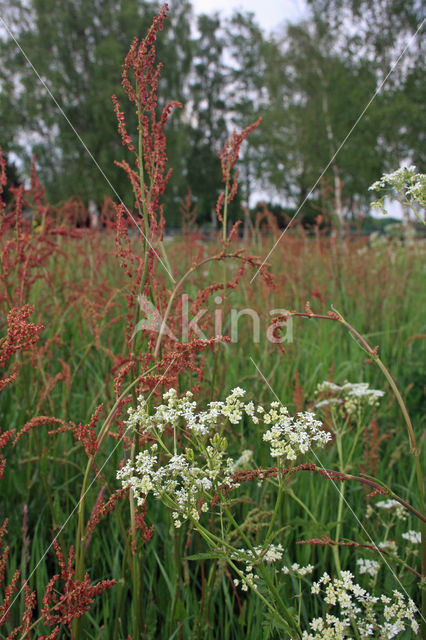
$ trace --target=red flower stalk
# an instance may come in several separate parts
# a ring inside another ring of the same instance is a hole
[[[147,504],[145,503],[140,507],[139,507],[135,514],[135,530],[140,532],[140,536],[143,544],[149,542],[153,535],[154,534],[155,526],[147,527],[145,519],[147,508]],[[136,555],[137,551],[137,541],[136,537],[132,535],[131,546],[133,555]]]
[[[159,203],[159,198],[163,194],[172,170],[166,171],[167,158],[164,128],[172,110],[183,105],[175,100],[167,104],[157,121],[157,91],[162,68],[162,63],[156,64],[156,52],[154,44],[158,32],[162,30],[169,6],[165,4],[154,20],[145,38],[140,41],[135,37],[124,62],[122,74],[122,85],[130,101],[135,103],[138,120],[139,142],[137,151],[126,129],[124,113],[120,109],[118,98],[113,94],[112,99],[118,123],[118,130],[123,143],[135,156],[136,170],[132,169],[126,161],[116,163],[126,171],[132,185],[136,200],[136,205],[140,215],[144,220],[144,233],[152,235],[156,231],[162,236],[164,225],[163,213]]]
[[[184,235],[197,230],[196,220],[197,216],[197,206],[193,204],[191,190],[188,188],[187,194],[183,200],[180,206],[180,210],[182,225],[182,232]]]
[[[365,464],[365,468],[369,475],[374,476],[376,475],[379,467],[379,450],[382,442],[390,438],[390,434],[386,433],[380,436],[376,418],[374,412],[371,421],[370,425],[365,427],[363,437],[364,435],[364,450],[363,457]],[[363,472],[364,472],[364,467],[360,467]]]
[[[37,428],[42,425],[49,424],[56,424],[61,425],[61,429],[56,430],[64,431],[69,429],[68,423],[60,419],[54,417],[46,416],[39,416],[33,418],[25,424],[22,428],[17,434],[13,442],[13,446],[16,446],[21,437],[33,429]]]
[[[80,617],[89,610],[96,596],[116,584],[116,580],[103,580],[92,586],[87,572],[82,580],[76,580],[74,576],[74,551],[72,546],[66,561],[58,543],[54,539],[53,544],[57,556],[61,574],[54,575],[47,585],[43,599],[42,614],[44,618],[44,624],[55,627],[49,637],[57,637],[61,626],[67,626],[71,631],[71,625],[73,620]],[[57,584],[61,578],[64,584],[62,595],[58,595]]]
[[[135,518],[135,522],[136,530],[139,530],[142,537],[144,543],[149,542],[153,535],[155,527],[155,525],[151,525],[151,527],[147,527],[145,519],[147,509],[147,505],[145,502],[139,509],[136,514]]]
[[[354,541],[340,541],[332,540],[329,536],[325,536],[325,535],[320,538],[315,538],[308,540],[295,541],[297,545],[305,545],[328,546],[332,547],[335,546],[339,546],[365,549],[379,553],[383,555],[390,555],[387,551],[378,547],[374,545],[364,544],[358,543]],[[411,567],[405,563],[405,568],[415,575],[415,576],[421,580],[422,577],[421,574]]]
[[[45,382],[44,388],[39,398],[35,408],[35,412],[39,412],[45,400],[51,400],[50,397],[51,393],[58,383],[62,381],[69,389],[71,382],[71,373],[70,366],[66,363],[60,358],[57,358],[58,362],[62,365],[62,371],[58,372],[56,375],[48,377]],[[53,411],[53,406],[50,401],[50,405]]]
[[[104,502],[101,493],[99,495],[89,520],[86,527],[87,535],[91,535],[94,529],[101,519],[113,511],[119,499],[123,498],[128,491],[128,487],[117,490],[112,494],[107,502]],[[88,545],[89,538],[87,542]]]
[[[25,593],[24,602],[24,613],[22,619],[22,624],[15,628],[7,637],[7,639],[15,638],[18,633],[25,634],[28,630],[30,626],[32,617],[32,611],[36,604],[36,598],[35,593],[31,591],[26,581],[22,585]],[[2,604],[0,606],[0,626],[4,625],[9,617],[11,609],[13,595],[17,590],[17,584],[20,575],[20,571],[16,570],[13,575],[10,583],[5,587]],[[3,539],[7,532],[8,519],[5,520],[0,528],[0,549],[4,548],[0,558],[0,587],[3,583],[5,573],[7,560],[9,552],[9,547],[4,545]]]
[[[18,373],[19,372],[15,371],[8,376],[1,379],[0,380],[0,391],[1,391],[7,386],[16,380]]]
[[[68,204],[55,211],[45,199],[44,190],[36,173],[34,157],[31,169],[31,188],[26,190],[23,186],[8,188],[13,197],[12,204],[6,208],[1,196],[6,184],[5,163],[0,148],[0,302],[5,300],[8,310],[12,307],[21,307],[29,298],[30,290],[36,281],[42,279],[49,281],[50,271],[44,267],[53,253],[61,251],[54,239],[57,236],[81,237],[81,229],[75,229],[75,222],[67,212]],[[73,198],[72,210],[82,210],[82,201]],[[61,225],[56,226],[55,218],[61,214]],[[23,217],[23,208],[30,212]]]
[[[45,198],[45,191],[37,174],[36,167],[36,155],[34,154],[32,159],[31,168],[31,187],[30,191],[26,193],[32,199],[32,203],[37,212],[38,219],[41,225],[44,226],[46,222],[46,216],[48,215],[50,207]]]
[[[15,432],[15,429],[11,429],[6,431],[2,433],[0,433],[0,452],[4,448]],[[0,453],[0,480],[3,477],[6,460],[4,454]]]
[[[8,326],[6,336],[0,343],[0,366],[5,366],[6,362],[10,359],[12,355],[20,351],[28,350],[38,341],[40,332],[44,329],[43,325],[27,322],[27,319],[33,311],[33,306],[25,305],[20,308],[12,308],[9,313],[7,318]]]
[[[104,405],[102,404],[97,407],[88,424],[79,423],[78,425],[72,422],[68,424],[60,419],[43,417],[39,418],[35,418],[24,426],[24,427],[15,439],[16,441],[26,429],[26,431],[45,422],[51,422],[58,423],[60,426],[56,429],[48,431],[49,435],[52,435],[69,431],[72,431],[75,440],[83,444],[86,454],[89,457],[95,455],[98,449],[98,442],[95,430],[96,424]],[[35,424],[33,423],[39,421]]]
[[[30,590],[27,581],[23,581],[22,586],[24,593],[24,612],[22,616],[22,624],[14,628],[6,638],[6,640],[12,640],[18,637],[18,633],[21,638],[29,637],[26,635],[29,631],[33,616],[33,611],[36,607],[37,601],[35,592]]]
[[[40,332],[44,329],[43,325],[25,322],[31,314],[34,308],[24,304],[23,308],[12,308],[9,312],[7,320],[8,325],[6,335],[0,342],[0,367],[5,367],[8,361],[14,354],[31,349],[38,342]],[[0,379],[0,391],[13,382],[18,377],[18,370],[16,369]],[[4,467],[4,463],[0,457],[0,472]]]
[[[5,624],[10,614],[11,607],[13,594],[17,591],[17,584],[20,575],[20,571],[16,570],[9,585],[6,586],[4,593],[3,601],[0,607],[0,626]],[[7,546],[5,552],[7,559],[7,554],[9,549]]]
[[[260,124],[262,118],[258,118],[258,120],[247,127],[239,133],[234,131],[230,140],[226,139],[223,149],[218,151],[221,164],[222,174],[222,182],[225,183],[225,192],[221,192],[218,199],[216,207],[216,211],[219,221],[223,221],[222,209],[225,203],[226,207],[234,198],[238,189],[238,170],[235,170],[232,177],[232,169],[234,168],[239,156],[241,146],[243,142]]]
[[[78,426],[72,423],[73,434],[75,439],[83,444],[87,456],[89,457],[95,455],[98,449],[98,442],[95,430],[96,424],[104,405],[102,404],[97,407],[88,424],[84,425],[80,423]]]
[[[136,362],[131,359],[126,362],[120,367],[116,376],[114,379],[114,392],[117,397],[119,396],[121,392],[120,390],[123,382],[125,378],[130,371],[135,371]]]
[[[120,111],[120,106],[117,97],[113,94],[112,101],[114,106],[114,110],[117,118],[118,124],[118,131],[122,139],[122,144],[127,147],[132,153],[137,154],[136,149],[133,144],[130,136],[127,132],[124,113]]]

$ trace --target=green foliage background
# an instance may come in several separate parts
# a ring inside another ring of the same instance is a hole
[[[169,165],[175,169],[165,199],[167,221],[173,226],[179,225],[179,203],[190,188],[198,208],[199,221],[211,221],[219,187],[220,170],[216,152],[234,127],[242,128],[261,115],[264,121],[243,151],[240,174],[242,201],[261,188],[292,209],[300,205],[400,53],[422,21],[421,3],[380,0],[374,3],[346,0],[310,0],[308,17],[297,24],[284,25],[272,35],[263,32],[251,13],[238,11],[226,19],[217,14],[195,16],[189,0],[173,0],[164,33],[157,43],[158,58],[164,63],[161,91],[163,105],[174,98],[183,102],[184,109],[174,114],[168,129]],[[148,0],[44,1],[1,0],[0,9],[10,34],[2,24],[0,59],[0,145],[17,158],[23,175],[28,170],[30,158],[34,151],[49,199],[58,202],[76,194],[99,203],[113,192],[13,40],[12,33],[120,197],[131,207],[133,200],[125,177],[113,162],[124,157],[111,104],[112,93],[123,99],[120,89],[120,68],[133,36],[142,36],[160,4]],[[368,199],[367,187],[385,171],[408,159],[424,169],[425,81],[421,31],[325,175],[325,183],[332,184],[334,174],[339,175],[343,186],[343,206],[345,215],[355,215]],[[323,197],[319,185],[312,195],[324,212],[332,213],[332,199]],[[134,132],[134,114],[127,112],[128,130]],[[238,202],[234,203],[234,217],[240,217]]]

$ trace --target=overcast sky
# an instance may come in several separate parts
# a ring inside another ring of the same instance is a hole
[[[287,20],[294,21],[306,16],[306,5],[305,0],[191,0],[196,14],[205,13],[211,13],[218,11],[227,15],[231,14],[236,9],[254,12],[258,23],[267,31],[273,30],[278,26]],[[173,0],[171,0],[171,7]]]

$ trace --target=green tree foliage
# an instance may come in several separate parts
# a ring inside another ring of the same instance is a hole
[[[263,121],[243,147],[239,165],[240,194],[230,208],[230,218],[241,217],[240,204],[252,200],[259,187],[294,211],[308,198],[299,217],[325,212],[353,215],[368,202],[368,186],[386,170],[392,170],[401,162],[410,160],[424,172],[425,82],[420,32],[310,195],[311,190],[389,70],[393,61],[417,30],[422,16],[421,1],[309,0],[311,15],[306,20],[283,28],[280,34],[266,36],[251,13],[238,11],[225,20],[217,14],[194,16],[190,0],[173,0],[165,28],[157,42],[158,59],[164,63],[159,108],[173,98],[184,103],[168,124],[168,158],[174,171],[164,198],[165,213],[169,226],[179,226],[179,204],[190,187],[199,212],[199,222],[215,221],[215,205],[221,185],[220,165],[217,152],[234,128],[242,129],[262,115]],[[63,110],[65,119],[9,33],[0,30],[0,144],[27,166],[34,150],[50,200],[57,201],[75,194],[100,202],[113,192],[66,120],[73,126],[121,198],[131,207],[134,200],[122,171],[113,162],[127,156],[120,142],[110,96],[116,92],[126,113],[129,133],[136,134],[136,120],[121,92],[121,65],[134,36],[142,36],[161,3],[153,0],[66,0],[0,0],[0,14]]]
[[[272,108],[264,124],[269,130],[267,138],[271,143],[273,152],[268,155],[269,161],[264,167],[272,184],[292,199],[295,207],[299,207],[308,196],[311,189],[338,150],[342,142],[375,89],[375,77],[362,62],[355,63],[334,54],[330,49],[330,35],[324,22],[312,21],[289,27],[280,46],[269,59],[267,80]],[[377,120],[371,111],[359,124],[327,170],[324,177],[333,186],[334,196],[340,187],[342,200],[364,192],[369,185],[369,180],[381,171],[381,156],[376,152],[377,132]]]
[[[92,2],[73,0],[62,2],[55,0],[34,0],[30,3],[12,0],[2,13],[14,36],[63,111],[65,118],[13,40],[9,38],[1,55],[3,59],[0,81],[2,89],[0,106],[1,112],[0,138],[7,149],[18,153],[22,158],[36,152],[42,178],[52,199],[59,200],[77,193],[85,200],[102,201],[105,194],[112,195],[107,182],[70,126],[70,122],[121,198],[131,205],[132,198],[121,170],[113,163],[124,156],[110,97],[115,92],[126,106],[121,89],[121,66],[133,38],[144,34],[159,6],[138,0],[96,0]],[[182,0],[171,14],[167,37],[162,41],[163,56],[168,55],[164,72],[165,94],[185,85],[184,75],[191,66],[186,44],[189,40],[188,24],[185,13],[190,5]],[[135,131],[136,119],[129,112],[129,131]],[[174,43],[171,34],[176,34],[180,40]]]
[[[289,26],[275,47],[271,42],[266,79],[270,109],[267,110],[263,130],[267,129],[265,161],[261,171],[266,172],[270,183],[292,200],[296,208],[301,205],[328,164],[323,180],[331,188],[321,192],[318,185],[306,206],[316,200],[315,206],[324,212],[327,208],[341,214],[355,214],[361,205],[368,203],[368,185],[386,169],[406,159],[421,159],[418,142],[419,132],[424,129],[424,113],[421,108],[423,71],[415,56],[406,61],[404,73],[398,68],[399,77],[383,86],[358,122],[359,118],[388,71],[371,61],[369,51],[370,36],[364,42],[361,29],[355,37],[351,35],[352,27],[337,11],[334,21],[324,7],[324,17],[316,5],[313,17],[303,23]],[[326,203],[320,193],[328,193]]]
[[[389,170],[393,170],[398,162],[408,159],[424,169],[425,165],[424,145],[426,128],[425,95],[426,88],[424,62],[425,51],[424,40],[424,2],[417,0],[379,0],[372,2],[365,0],[309,0],[312,11],[329,25],[341,55],[354,60],[362,60],[375,75],[378,87],[386,77],[386,82],[380,93],[378,102],[380,107],[379,120],[381,125],[379,134],[382,144],[381,150],[386,153],[385,164]]]
[[[424,17],[424,3],[420,0],[359,0],[307,0],[315,16],[320,18],[329,25],[336,41],[340,43],[342,51],[348,51],[353,56],[359,55],[361,50],[363,56],[370,61],[379,75],[386,74],[392,63],[396,54],[400,53],[402,49],[416,32]],[[422,45],[421,32],[419,37],[410,44],[410,58],[415,61],[421,55]],[[391,82],[395,82],[399,75],[398,71],[392,75]]]
[[[187,107],[187,113],[191,129],[191,149],[188,161],[188,182],[195,199],[201,219],[210,219],[214,225],[216,221],[215,207],[221,184],[220,163],[217,154],[226,137],[226,120],[227,108],[225,92],[227,69],[224,62],[225,39],[219,15],[199,15],[197,22],[198,35],[194,42],[194,55],[193,76],[190,83],[191,100]]]

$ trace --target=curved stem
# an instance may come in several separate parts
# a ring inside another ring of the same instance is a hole
[[[389,384],[402,412],[407,429],[411,448],[413,456],[419,495],[419,512],[415,512],[421,521],[422,569],[422,576],[426,577],[426,533],[424,513],[424,490],[423,473],[420,458],[420,452],[417,445],[412,423],[405,404],[397,385],[388,369],[379,357],[377,353],[377,348],[373,349],[357,330],[344,319],[343,316],[332,307],[333,311],[330,315],[321,315],[321,314],[294,312],[287,315],[336,321],[342,324],[352,335],[355,339],[368,354],[381,370]],[[426,590],[422,590],[423,606],[423,616],[426,617]],[[413,512],[413,508],[409,509]]]
[[[237,258],[241,259],[241,256],[237,254],[216,254],[216,255],[206,258],[189,268],[188,270],[176,284],[169,299],[168,303],[161,325],[158,335],[154,352],[154,360],[158,357],[162,339],[164,334],[168,318],[170,314],[173,303],[178,291],[190,275],[200,267],[211,261],[215,261],[230,258]]]

